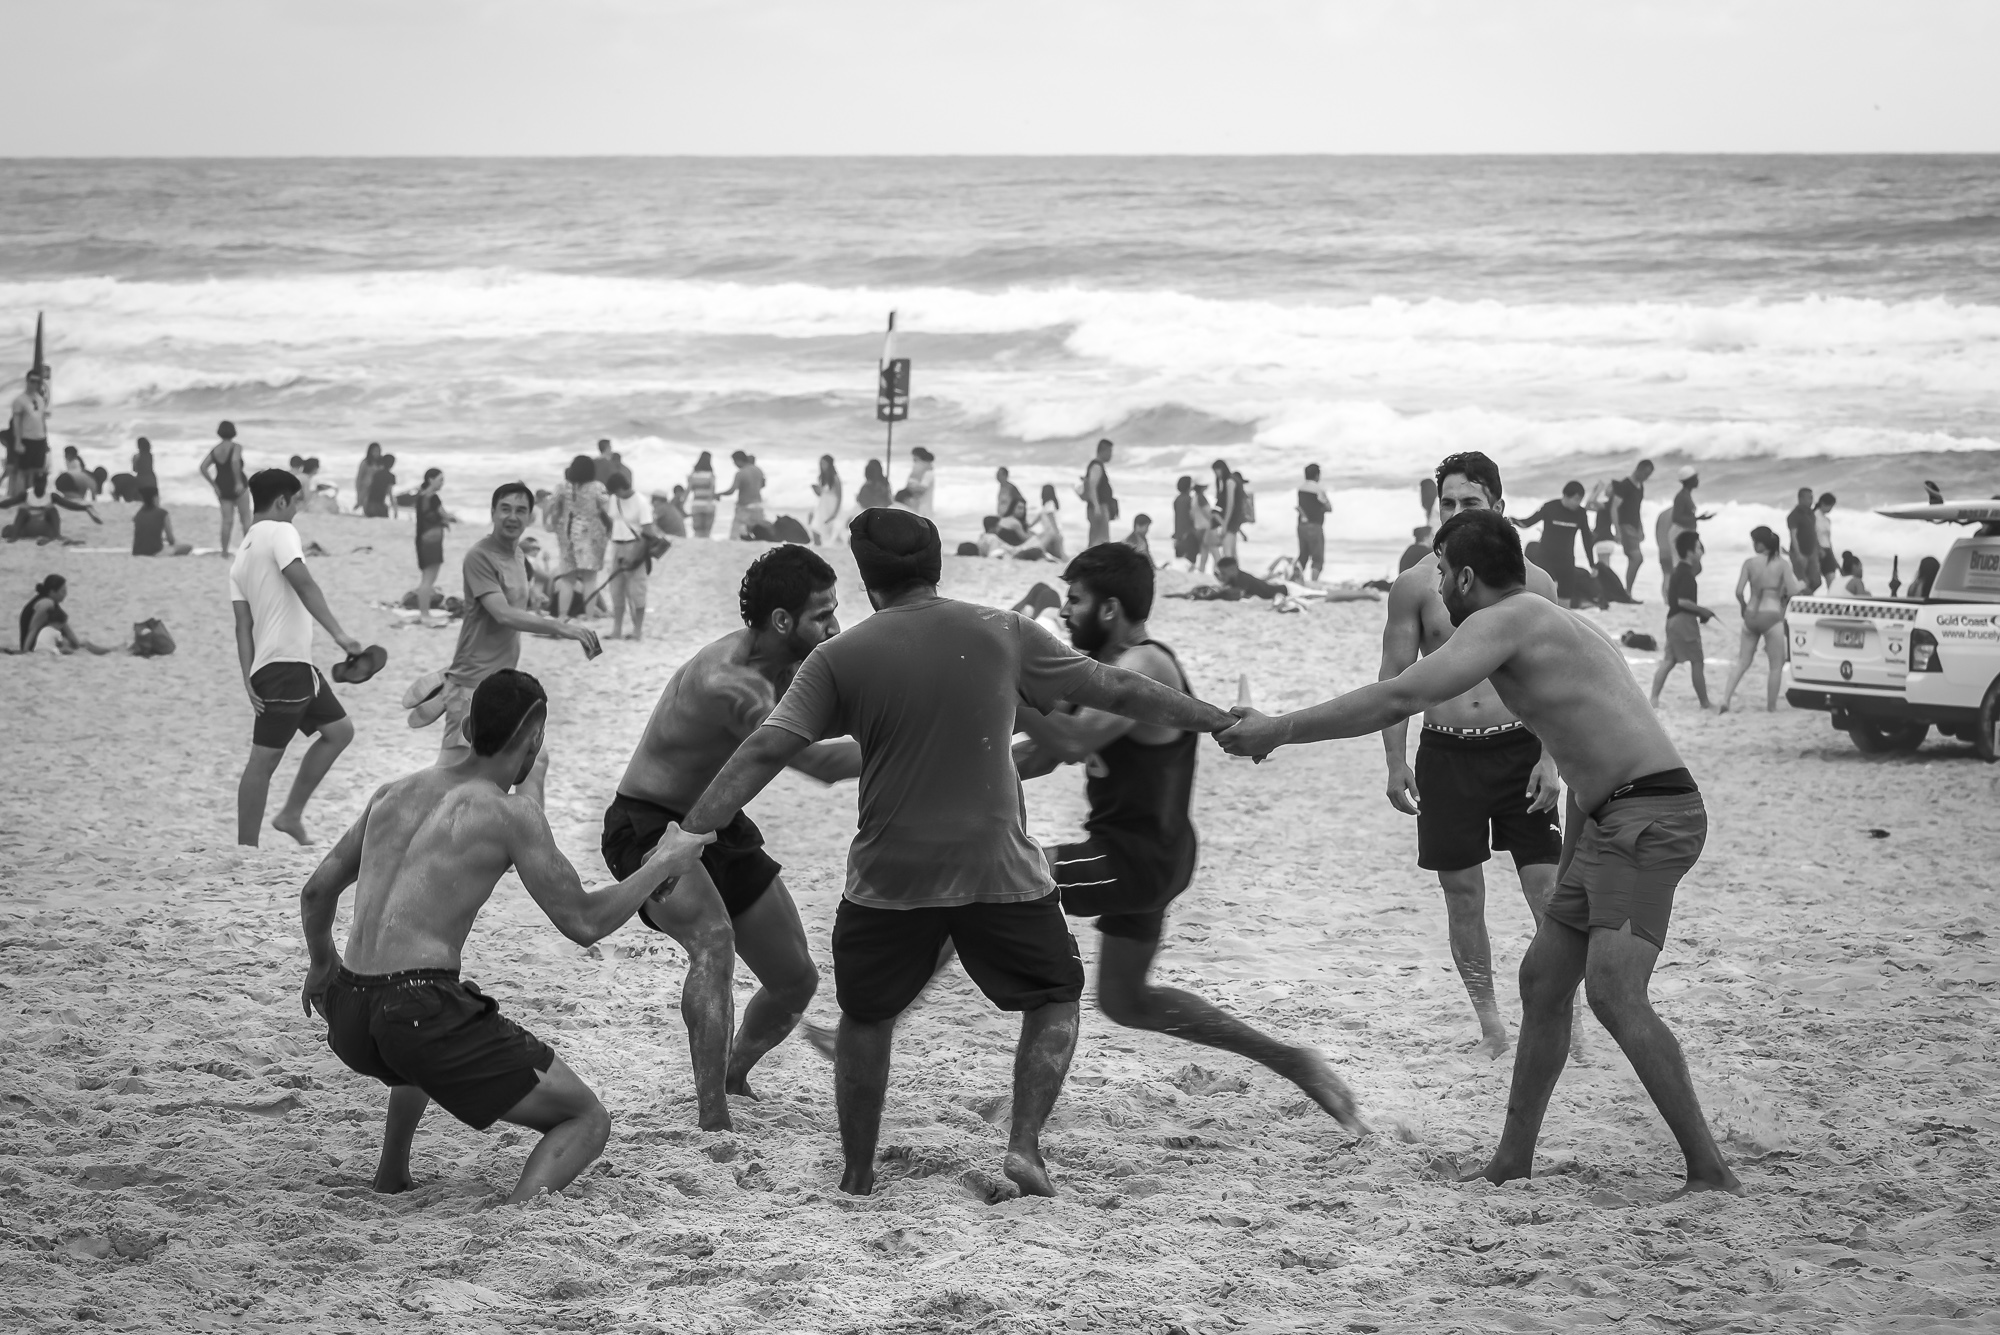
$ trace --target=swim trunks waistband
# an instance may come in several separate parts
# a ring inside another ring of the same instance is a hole
[[[388,987],[428,982],[458,982],[461,972],[455,968],[418,968],[377,975],[353,973],[343,965],[339,967],[337,975],[340,982],[346,986],[361,988]]]
[[[1699,793],[1699,788],[1689,770],[1685,766],[1640,776],[1617,787],[1588,816],[1596,821],[1612,803],[1633,798],[1677,796]]]
[[[1497,736],[1525,729],[1526,725],[1522,720],[1517,719],[1510,722],[1474,728],[1460,728],[1426,722],[1421,726],[1425,731],[1453,737],[1482,737]]]

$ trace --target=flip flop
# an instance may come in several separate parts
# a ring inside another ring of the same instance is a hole
[[[407,718],[408,726],[414,729],[426,727],[443,714],[445,706],[445,671],[437,670],[422,675],[411,683],[402,699],[401,706],[410,711]]]
[[[330,673],[335,681],[347,684],[360,684],[366,682],[383,669],[388,659],[387,650],[379,645],[369,645],[357,654],[351,655],[333,666]]]

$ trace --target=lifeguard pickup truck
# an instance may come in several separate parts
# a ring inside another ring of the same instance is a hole
[[[1992,763],[2000,753],[2000,499],[1903,505],[1877,511],[1891,518],[1978,526],[1972,535],[1956,540],[1946,555],[1928,597],[1921,600],[1862,599],[1826,594],[1793,598],[1787,610],[1792,682],[1786,698],[1794,707],[1829,711],[1833,727],[1847,731],[1864,753],[1916,750],[1932,728],[1973,744],[1980,758]]]

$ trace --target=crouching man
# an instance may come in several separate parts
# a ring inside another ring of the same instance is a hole
[[[352,1069],[391,1088],[383,1148],[373,1186],[384,1193],[408,1190],[410,1145],[423,1111],[433,1098],[460,1120],[482,1131],[499,1119],[543,1132],[507,1202],[561,1190],[603,1151],[610,1117],[596,1096],[545,1043],[498,1013],[497,1003],[458,977],[462,944],[500,877],[513,867],[535,901],[566,937],[587,946],[618,928],[650,897],[693,868],[712,835],[690,836],[670,824],[642,868],[612,887],[590,894],[555,843],[544,813],[546,695],[533,676],[505,668],[485,678],[473,693],[465,727],[472,754],[456,763],[422,770],[381,787],[303,887],[300,912],[311,961],[302,991],[303,1006],[326,1017],[331,1050]],[[358,888],[345,959],[334,948],[332,931],[338,899],[351,884]]]

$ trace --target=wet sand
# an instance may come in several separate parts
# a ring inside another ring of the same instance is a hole
[[[1477,1027],[1450,963],[1435,880],[1414,868],[1414,823],[1388,807],[1376,738],[1283,752],[1261,768],[1205,754],[1197,796],[1204,866],[1172,918],[1160,972],[1265,1028],[1322,1046],[1387,1133],[1357,1143],[1288,1085],[1244,1060],[1117,1028],[1091,1012],[1045,1144],[1062,1197],[985,1206],[958,1184],[965,1169],[998,1172],[1013,1029],[955,969],[899,1031],[880,1191],[866,1202],[840,1196],[828,1063],[796,1039],[766,1059],[729,1135],[697,1131],[679,1011],[680,951],[634,923],[589,951],[567,944],[508,878],[469,941],[464,970],[600,1090],[615,1119],[608,1153],[565,1196],[528,1209],[488,1209],[517,1175],[529,1132],[474,1133],[433,1108],[415,1143],[416,1191],[389,1199],[368,1192],[386,1092],[341,1067],[301,1008],[297,890],[316,858],[271,832],[260,851],[233,847],[233,792],[249,731],[218,558],[159,559],[0,545],[0,590],[17,601],[50,570],[70,577],[72,621],[102,643],[159,614],[180,640],[172,659],[0,657],[10,770],[0,825],[0,1326],[21,1330],[1201,1331],[1996,1330],[1997,1014],[1993,861],[2000,772],[1935,739],[1913,757],[1864,758],[1818,714],[1763,714],[1758,674],[1725,719],[1698,713],[1683,672],[1667,688],[1663,713],[1710,799],[1709,850],[1682,893],[1654,990],[1747,1195],[1672,1201],[1680,1158],[1626,1064],[1594,1022],[1552,1106],[1534,1182],[1462,1188],[1447,1180],[1482,1161],[1501,1127],[1509,1065],[1474,1058]],[[553,695],[550,819],[587,883],[604,883],[596,826],[657,688],[691,650],[731,627],[746,545],[682,544],[655,571],[650,639],[586,663],[574,645],[531,641],[522,659]],[[391,650],[384,676],[340,693],[359,730],[308,817],[329,841],[378,784],[433,757],[438,732],[408,730],[396,703],[408,679],[447,660],[453,641],[369,605],[415,584],[407,525],[311,517],[301,527],[335,554],[312,565],[350,630]],[[1263,605],[1161,601],[1153,623],[1209,698],[1229,702],[1244,671],[1263,707],[1289,708],[1373,678],[1382,607],[1355,603],[1277,617]],[[855,794],[786,775],[755,805],[827,973],[813,1018],[833,1019],[827,947]],[[1489,915],[1508,1022],[1530,922],[1505,859],[1489,868]],[[946,593],[1005,605],[1051,568],[948,559]],[[1055,839],[1079,828],[1082,778],[1073,767],[1027,785],[1031,831]],[[1606,626],[1660,632],[1658,604],[1605,615]],[[866,609],[850,560],[835,552],[847,619]],[[1719,689],[1734,645],[1710,630],[1710,681]],[[90,540],[123,545],[130,529],[116,518]],[[449,589],[473,532],[449,541]],[[273,810],[303,748],[296,744],[274,783]]]

